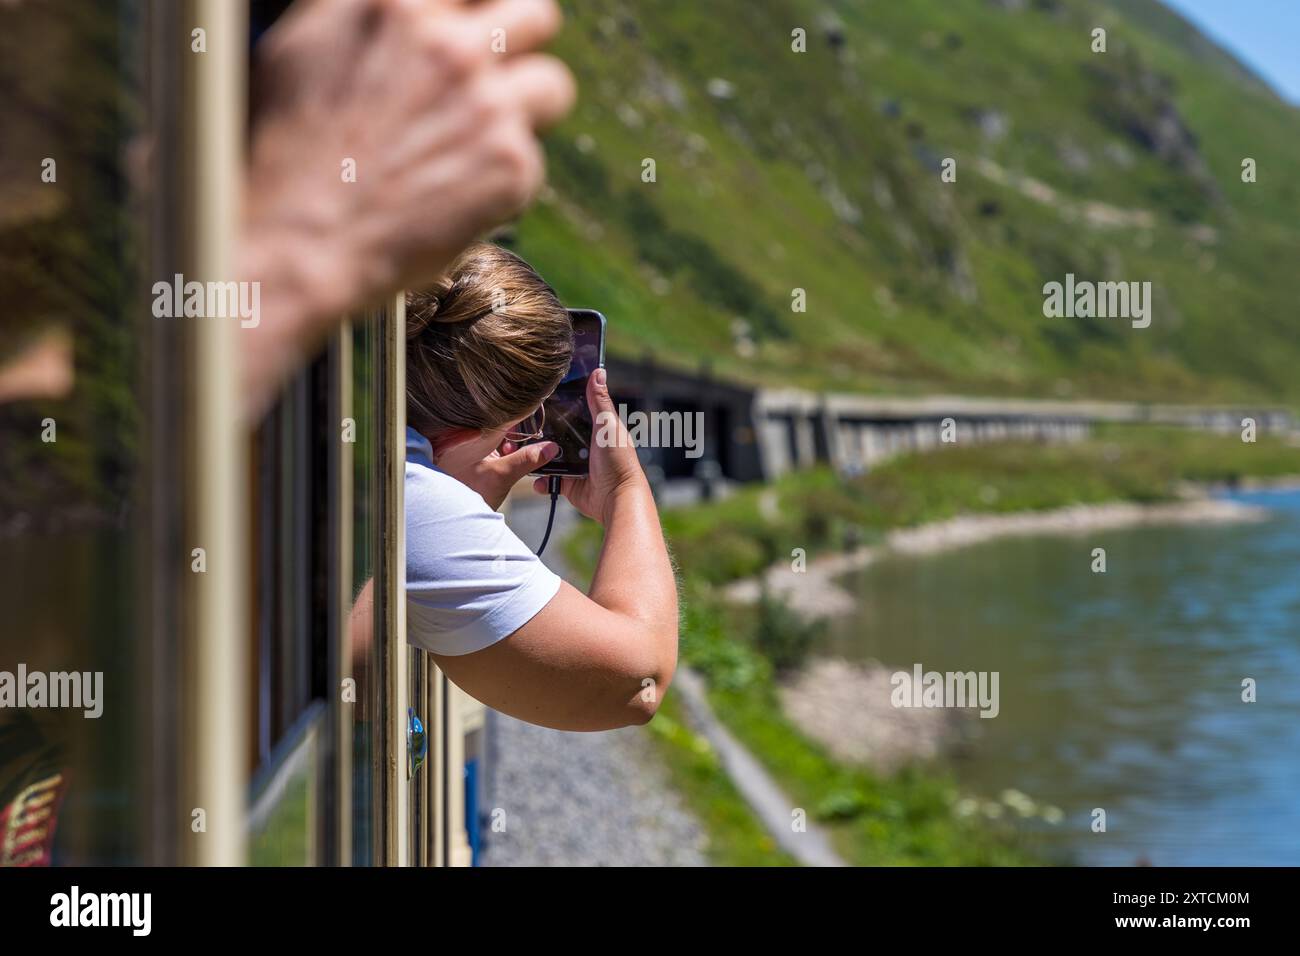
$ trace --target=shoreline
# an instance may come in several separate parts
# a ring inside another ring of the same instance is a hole
[[[1193,496],[1199,494],[1219,495],[1236,493],[1273,492],[1283,493],[1300,491],[1300,475],[1283,475],[1274,477],[1257,477],[1245,476],[1235,483],[1217,482],[1197,485],[1193,484],[1184,486],[1186,492]]]
[[[1211,497],[1202,488],[1198,497],[1159,503],[1111,502],[1038,511],[969,514],[889,532],[883,543],[813,558],[803,571],[795,571],[789,561],[774,565],[758,576],[735,581],[723,588],[724,597],[738,604],[752,604],[758,601],[764,588],[809,622],[850,613],[856,608],[856,598],[836,583],[838,577],[864,568],[888,554],[930,555],[1006,537],[1045,534],[1078,534],[1156,525],[1245,523],[1265,520],[1270,512],[1266,507]],[[1270,486],[1269,490],[1300,488],[1300,483],[1290,479]],[[1236,491],[1265,489],[1237,487]]]
[[[875,660],[851,661],[836,657],[810,659],[799,671],[784,678],[777,684],[777,694],[783,713],[800,731],[826,749],[833,758],[847,765],[867,767],[880,774],[891,774],[910,764],[927,763],[960,751],[969,732],[978,729],[979,720],[971,721],[971,712],[950,708],[901,708],[893,706],[894,676],[900,669]],[[908,674],[907,679],[918,699],[922,689]]]
[[[965,515],[891,532],[881,544],[813,559],[800,574],[786,564],[774,566],[764,574],[768,589],[804,620],[815,621],[853,612],[859,607],[855,596],[837,583],[838,579],[887,555],[931,555],[1002,538],[1043,534],[1074,535],[1132,527],[1186,524],[1216,525],[1265,521],[1270,511],[1266,507],[1210,496],[1199,487],[1194,498],[1154,504],[1123,502],[1073,506],[1043,511]],[[832,656],[812,659],[777,685],[780,706],[789,720],[841,762],[888,774],[910,764],[924,764],[960,751],[978,727],[966,711],[898,709],[891,704],[891,679],[897,669],[877,660],[852,662]],[[730,600],[756,602],[762,590],[757,577],[735,583],[724,592]]]

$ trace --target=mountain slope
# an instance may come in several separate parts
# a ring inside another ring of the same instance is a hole
[[[611,350],[689,365],[703,361],[733,377],[849,390],[926,391],[1187,400],[1295,400],[1300,389],[1296,304],[1300,299],[1300,114],[1185,20],[1151,0],[940,0],[678,4],[599,1],[567,6],[568,22],[557,51],[574,67],[582,92],[576,113],[547,141],[552,190],[519,224],[519,246],[570,302],[604,309],[611,321]],[[1070,272],[1080,279],[1152,282],[1154,306],[1151,328],[1133,329],[1127,320],[1044,318],[1042,288]],[[1242,157],[1256,159],[1259,182],[1241,183]],[[1107,52],[1091,52],[1091,30],[1107,29]],[[939,179],[946,156],[957,161],[956,183]],[[806,30],[807,53],[791,51],[793,29]],[[805,290],[806,312],[791,311],[794,289]],[[643,182],[644,160],[654,159],[655,182]]]

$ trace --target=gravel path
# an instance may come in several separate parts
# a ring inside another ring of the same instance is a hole
[[[504,823],[504,832],[485,832],[484,866],[630,866],[635,865],[706,866],[704,831],[677,795],[643,728],[626,728],[612,732],[589,734],[553,731],[491,713],[493,746],[487,806]]]
[[[571,733],[539,728],[489,710],[486,809],[504,824],[503,832],[492,832],[490,822],[485,828],[483,866],[624,865],[707,866],[705,832],[670,784],[668,771],[659,758],[645,728],[633,727],[605,733]],[[544,531],[549,501],[540,499],[512,502],[509,523],[526,543],[535,549]],[[562,499],[544,562],[563,576],[565,572],[558,545],[578,519]]]

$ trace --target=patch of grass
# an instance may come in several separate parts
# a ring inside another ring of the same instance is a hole
[[[778,847],[736,790],[708,741],[693,732],[685,721],[682,706],[675,695],[669,694],[649,727],[658,750],[663,757],[674,785],[705,828],[708,835],[707,856],[712,864],[722,866],[794,866],[794,861]]]
[[[770,771],[795,804],[812,820],[826,828],[844,860],[857,865],[1019,865],[1041,862],[1023,836],[1011,828],[960,817],[954,809],[959,794],[950,776],[930,768],[911,768],[887,777],[837,762],[784,718],[777,696],[773,664],[756,648],[754,631],[743,623],[754,618],[730,613],[701,591],[688,595],[682,649],[682,660],[707,677],[713,710]]]

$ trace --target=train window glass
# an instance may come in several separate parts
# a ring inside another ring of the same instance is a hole
[[[309,866],[321,864],[328,844],[320,838],[329,812],[329,792],[326,783],[326,756],[328,744],[328,705],[318,700],[305,711],[279,742],[274,752],[254,779],[249,817],[249,863],[260,866]]]
[[[120,0],[88,5],[73,18],[53,4],[0,4],[0,299],[5,305],[0,342],[0,676],[16,699],[0,710],[0,866],[43,862],[125,864],[138,862],[142,781],[136,775],[142,692],[137,664],[141,649],[137,562],[145,543],[139,485],[143,470],[146,414],[137,384],[149,310],[141,307],[141,225],[134,213],[130,161],[145,140],[140,3]]]
[[[303,865],[332,861],[338,832],[331,823],[338,796],[330,779],[336,736],[330,718],[334,701],[332,668],[338,643],[330,638],[340,619],[331,604],[341,562],[338,471],[340,434],[331,421],[340,384],[338,344],[292,381],[258,430],[252,456],[255,563],[252,585],[255,640],[256,695],[253,726],[257,764],[250,796],[250,862],[261,865]]]

